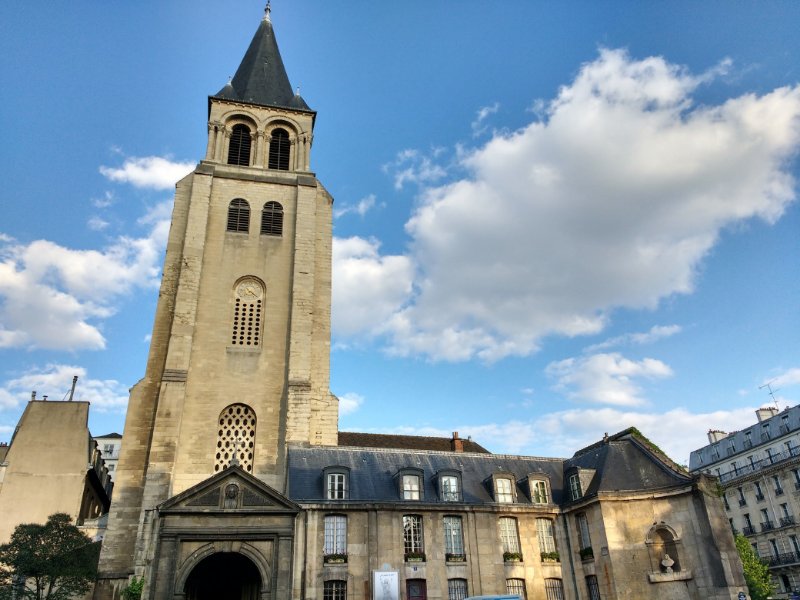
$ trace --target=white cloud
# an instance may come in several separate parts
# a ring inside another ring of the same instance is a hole
[[[773,389],[783,387],[791,386],[800,384],[800,368],[792,368],[765,382],[764,385],[770,384]]]
[[[498,112],[500,105],[497,101],[493,105],[482,107],[477,111],[475,120],[471,124],[472,133],[473,137],[478,137],[487,131],[487,127],[485,123],[488,117]]]
[[[350,414],[358,410],[364,404],[364,397],[355,393],[346,393],[346,394],[339,396],[339,415],[345,415]]]
[[[177,181],[181,179],[194,169],[195,164],[191,162],[176,162],[164,157],[154,156],[147,157],[129,157],[125,159],[121,167],[114,167],[100,166],[100,173],[112,181],[132,184],[136,187],[159,189],[172,189]]]
[[[363,217],[375,206],[376,198],[375,194],[370,194],[359,200],[355,205],[350,205],[346,204],[340,207],[334,209],[334,217],[338,218],[349,213],[355,213],[362,217]]]
[[[128,387],[114,380],[101,380],[89,378],[85,368],[77,366],[58,364],[49,364],[42,368],[34,368],[4,383],[0,389],[0,408],[13,408],[21,405],[30,399],[32,391],[37,391],[37,400],[47,396],[49,400],[58,401],[66,399],[71,386],[73,376],[77,375],[79,379],[76,388],[74,400],[91,402],[93,411],[124,413],[128,398]]]
[[[97,208],[102,209],[111,206],[115,201],[114,193],[110,191],[106,191],[102,198],[98,198],[92,199],[92,204]]]
[[[99,250],[83,250],[67,248],[46,240],[37,240],[25,245],[9,240],[0,247],[0,348],[18,347],[65,350],[104,348],[105,341],[98,323],[115,312],[114,301],[138,287],[157,287],[160,274],[160,264],[169,226],[168,220],[152,218],[146,222],[151,227],[148,235],[141,238],[120,237],[107,247]],[[151,214],[163,209],[160,204]]]
[[[411,289],[413,274],[410,260],[403,256],[380,256],[378,242],[357,237],[333,239],[333,249],[332,327],[335,335],[353,335],[378,329],[384,325],[387,319],[408,299]]]
[[[383,166],[384,173],[392,173],[395,190],[401,190],[406,184],[411,183],[418,185],[432,184],[446,176],[447,172],[444,167],[436,162],[443,150],[435,147],[429,155],[425,155],[414,149],[407,149],[399,152],[394,161]]]
[[[97,216],[93,216],[88,220],[87,225],[91,230],[97,231],[101,231],[107,228],[109,224],[108,222]]]
[[[643,404],[642,390],[636,380],[671,377],[672,371],[669,366],[659,360],[648,358],[638,361],[629,360],[617,353],[601,353],[584,357],[567,359],[551,363],[547,366],[546,373],[557,380],[554,390],[564,393],[571,399],[620,406],[634,406]]]
[[[422,191],[420,204],[405,228],[411,237],[410,257],[416,267],[415,298],[387,321],[390,349],[397,354],[425,354],[435,359],[466,360],[476,357],[487,361],[534,352],[543,336],[596,334],[605,327],[614,308],[654,309],[664,297],[693,292],[698,267],[724,229],[756,217],[773,224],[796,197],[788,162],[800,146],[800,86],[780,88],[761,96],[747,94],[716,105],[696,105],[692,97],[697,88],[726,66],[695,76],[657,56],[634,61],[624,51],[603,50],[595,61],[583,65],[575,79],[548,104],[544,117],[513,133],[496,133],[488,143],[472,151],[458,151],[456,169],[466,169],[469,176]],[[424,156],[412,150],[402,152],[394,164],[396,188],[411,181],[428,186],[445,176],[443,167],[425,168]]]
[[[597,344],[592,345],[586,348],[584,352],[593,352],[619,346],[630,345],[639,345],[650,344],[662,339],[670,337],[681,332],[682,328],[677,325],[670,325],[666,326],[653,326],[649,331],[645,332],[630,333],[614,337]]]

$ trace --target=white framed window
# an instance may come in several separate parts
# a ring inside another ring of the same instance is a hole
[[[557,578],[547,578],[545,581],[546,600],[564,600],[564,594],[562,580]]]
[[[499,477],[495,479],[495,501],[499,503],[514,503],[512,479],[503,477]]]
[[[449,555],[464,556],[464,544],[462,524],[462,520],[460,516],[445,516],[443,520],[446,558]]]
[[[328,515],[324,517],[324,541],[323,552],[325,555],[338,554],[347,554],[347,519],[345,515]]]
[[[526,600],[527,596],[526,594],[525,581],[524,579],[515,578],[506,579],[506,593],[510,595],[518,595],[522,600]]]
[[[520,544],[516,518],[511,517],[500,517],[499,522],[499,531],[502,547],[504,553],[520,553]]]
[[[457,579],[448,579],[448,600],[464,600],[467,596],[467,583],[466,579]]]
[[[459,477],[455,475],[442,475],[440,478],[440,492],[442,501],[449,502],[457,502],[461,501],[461,493]]]
[[[583,550],[591,547],[591,541],[588,520],[585,513],[578,513],[576,517],[580,539],[580,549]]]
[[[582,494],[581,483],[579,475],[576,472],[570,475],[568,480],[570,493],[570,499],[574,501],[581,498]]]
[[[406,556],[413,554],[417,555],[424,553],[423,523],[421,515],[403,515],[404,550]]]
[[[411,475],[407,474],[402,476],[402,496],[404,500],[420,500],[420,476],[412,474]]]
[[[540,552],[545,553],[552,553],[557,551],[555,542],[554,529],[554,525],[552,519],[542,518],[537,518],[536,521],[538,541],[539,543]]]
[[[332,472],[326,474],[326,497],[330,500],[342,500],[347,498],[347,474],[340,472]]]
[[[549,494],[547,481],[543,480],[532,480],[532,489],[531,498],[533,503],[538,504],[545,504],[549,503]]]

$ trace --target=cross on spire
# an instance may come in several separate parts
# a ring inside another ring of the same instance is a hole
[[[265,15],[264,16],[264,20],[270,22],[271,22],[270,14],[271,12],[271,0],[268,0],[266,6],[264,10]]]

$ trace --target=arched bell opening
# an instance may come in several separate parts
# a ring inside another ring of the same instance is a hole
[[[213,554],[203,559],[193,568],[186,581],[184,592],[186,600],[258,600],[262,584],[260,573],[253,561],[241,554],[233,552],[222,552]]]

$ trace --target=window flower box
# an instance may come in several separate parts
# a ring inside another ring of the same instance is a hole
[[[504,552],[503,557],[505,562],[522,562],[523,558],[521,552]]]
[[[541,552],[541,561],[546,562],[555,563],[560,562],[560,557],[558,551],[552,552]]]
[[[590,560],[594,559],[594,556],[592,547],[588,547],[581,549],[579,553],[581,560]]]
[[[342,564],[347,563],[347,554],[327,554],[323,556],[323,560],[324,564]]]
[[[424,552],[409,552],[405,554],[405,562],[426,562],[426,556]]]
[[[445,553],[446,562],[465,562],[466,558],[465,554]]]

